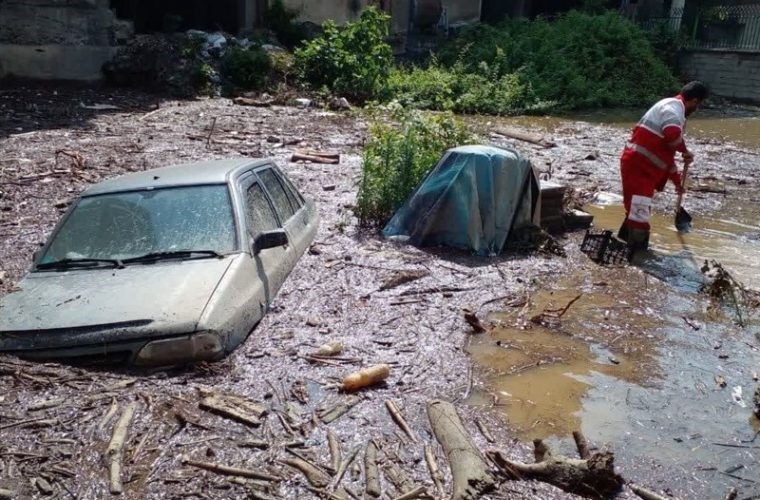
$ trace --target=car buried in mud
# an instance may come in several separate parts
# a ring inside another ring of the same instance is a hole
[[[171,365],[203,360],[218,360],[232,351],[253,331],[285,280],[315,236],[319,220],[314,202],[303,197],[271,160],[234,159],[174,166],[125,175],[91,186],[73,203],[52,233],[46,244],[35,254],[30,272],[19,282],[17,290],[0,299],[0,351],[32,359],[54,359],[72,362],[126,363],[140,366]]]

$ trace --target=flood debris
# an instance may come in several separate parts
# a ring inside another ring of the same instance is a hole
[[[335,356],[341,353],[343,348],[342,343],[335,341],[331,341],[320,346],[314,354],[314,355],[319,356]]]
[[[268,409],[262,405],[237,396],[213,394],[208,394],[199,403],[200,408],[254,427],[261,425],[261,417],[267,413]]]
[[[316,409],[315,414],[316,416],[322,423],[327,424],[331,423],[347,413],[362,400],[358,396],[349,396],[336,402],[332,401],[326,401]]]
[[[578,444],[579,455],[587,455],[588,458],[575,459],[553,454],[548,445],[539,439],[533,441],[534,445],[535,463],[527,464],[506,459],[496,456],[494,462],[501,465],[504,472],[513,479],[534,479],[552,484],[567,492],[577,494],[591,498],[606,499],[619,492],[624,483],[623,478],[615,472],[614,463],[614,455],[608,451],[601,451],[590,454],[588,448],[582,445],[586,442],[580,433],[575,442]]]
[[[435,454],[431,445],[424,445],[424,454],[427,467],[436,489],[438,496],[443,496],[444,489],[443,488],[443,479]]]
[[[344,391],[353,391],[377,384],[385,380],[390,376],[390,365],[386,364],[377,364],[350,374],[345,377],[342,382],[341,387]]]
[[[326,152],[308,149],[297,149],[292,155],[290,161],[293,162],[304,161],[313,163],[328,164],[336,164],[340,163],[340,154],[331,152]]]
[[[281,480],[280,477],[264,472],[252,469],[233,467],[225,465],[208,462],[194,460],[187,458],[183,458],[182,464],[198,468],[222,475],[227,475],[236,476],[266,481],[276,482]]]
[[[137,402],[130,402],[126,407],[120,418],[115,425],[112,436],[106,451],[106,456],[109,461],[109,469],[110,491],[114,494],[121,494],[123,490],[121,475],[124,445],[128,435],[130,425],[135,413],[137,406]]]
[[[427,403],[428,416],[434,435],[442,447],[450,465],[453,482],[452,500],[465,500],[477,498],[482,494],[495,488],[496,482],[494,477],[479,450],[475,447],[454,406],[450,403],[438,400]]]
[[[760,386],[758,386],[755,391],[753,397],[753,406],[754,404],[753,412],[756,418],[760,419]]]
[[[471,326],[474,332],[478,334],[487,332],[487,329],[473,311],[464,308],[463,312],[465,321]]]
[[[381,496],[382,492],[380,480],[380,475],[378,465],[378,447],[374,440],[370,440],[365,447],[364,463],[365,471],[365,491],[368,496],[377,498]]]
[[[509,138],[515,139],[533,144],[538,145],[544,148],[552,148],[556,146],[556,143],[538,135],[516,129],[511,127],[500,127],[493,130],[495,133]]]
[[[670,496],[664,496],[654,492],[646,488],[637,485],[632,483],[628,483],[628,486],[636,495],[645,500],[678,500],[677,498]]]
[[[714,260],[709,261],[705,260],[701,269],[706,281],[701,287],[701,291],[720,303],[728,303],[734,310],[736,323],[743,328],[746,326],[747,317],[745,311],[752,307],[754,303],[752,296],[741,283],[734,279],[732,276],[721,264]]]
[[[406,420],[403,416],[400,410],[394,401],[390,400],[386,400],[385,405],[388,411],[393,419],[410,439],[414,442],[418,442],[418,438],[409,426]]]
[[[383,281],[383,282],[377,291],[383,291],[392,289],[397,287],[423,278],[429,275],[429,272],[425,271],[402,271]]]

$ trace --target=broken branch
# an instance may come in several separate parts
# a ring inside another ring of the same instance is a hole
[[[114,494],[121,494],[123,491],[123,485],[121,481],[121,468],[123,456],[123,449],[128,433],[129,427],[137,407],[137,403],[133,402],[128,405],[120,418],[115,425],[112,436],[107,449],[106,454],[109,459],[110,475],[110,491]]]
[[[188,459],[183,459],[182,464],[195,467],[219,474],[225,475],[229,475],[274,482],[280,480],[280,478],[267,473],[257,471],[257,470],[232,467],[219,464]]]
[[[394,420],[413,442],[418,442],[417,437],[411,429],[401,413],[397,405],[391,400],[385,401],[385,405]]]

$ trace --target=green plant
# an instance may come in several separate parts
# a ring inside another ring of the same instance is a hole
[[[233,47],[227,50],[222,60],[221,70],[224,77],[234,86],[241,89],[261,89],[265,86],[269,72],[272,66],[272,62],[268,53],[258,46],[253,46],[247,49],[240,47]]]
[[[465,143],[476,142],[476,138],[468,132],[464,125],[450,114],[432,114],[406,109],[397,103],[391,103],[391,121],[375,118],[370,127],[370,137],[363,151],[362,176],[355,211],[361,225],[375,227],[384,225],[438,161],[445,150]]]
[[[299,15],[297,11],[286,8],[281,0],[275,0],[267,9],[264,17],[267,25],[274,33],[280,43],[284,46],[291,50],[307,38],[306,32],[301,24],[294,22]]]
[[[332,21],[324,22],[322,35],[295,50],[295,62],[297,73],[301,82],[312,88],[326,87],[334,92],[362,102],[381,95],[385,89],[393,63],[392,49],[385,41],[389,33],[389,16],[374,7],[369,7],[362,12],[358,21],[346,23],[344,27],[339,27]]]
[[[199,56],[206,42],[206,38],[204,34],[195,32],[190,32],[184,39],[182,43],[182,56],[185,58],[192,59]]]
[[[192,76],[192,85],[197,92],[201,94],[213,94],[213,78],[215,74],[214,68],[210,64],[203,62],[196,62],[194,68],[194,73]]]

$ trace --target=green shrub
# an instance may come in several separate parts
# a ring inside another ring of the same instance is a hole
[[[253,46],[247,49],[240,47],[233,47],[227,50],[223,58],[221,68],[223,76],[234,86],[241,89],[249,90],[254,89],[258,90],[264,88],[272,63],[271,59],[267,52],[257,46]]]
[[[495,88],[516,89],[518,96],[521,91],[514,84],[524,82],[526,86],[524,90],[538,102],[555,102],[559,109],[571,109],[601,106],[635,106],[649,103],[677,89],[677,82],[670,70],[656,55],[643,30],[615,12],[592,15],[573,11],[554,20],[508,20],[496,26],[480,25],[467,30],[440,50],[438,56],[442,64],[451,68],[460,63],[463,73],[483,75],[481,68],[484,62],[499,78],[516,73],[520,77],[503,82]],[[508,107],[508,100],[495,107],[500,108]]]
[[[478,141],[468,132],[462,123],[449,114],[426,114],[422,112],[406,110],[397,103],[392,103],[392,121],[375,120],[370,126],[370,137],[363,151],[362,177],[359,189],[355,211],[361,225],[375,227],[383,226],[410,195],[448,148]]]
[[[339,27],[332,21],[324,22],[322,34],[294,51],[297,74],[303,83],[314,89],[326,88],[334,92],[362,102],[380,95],[385,90],[393,62],[392,48],[385,41],[389,33],[389,16],[374,7],[369,7],[362,12],[358,21]]]
[[[294,22],[298,15],[298,11],[287,9],[281,0],[276,0],[267,9],[264,17],[267,25],[274,33],[280,43],[284,46],[291,50],[307,38],[306,32],[301,24]]]

